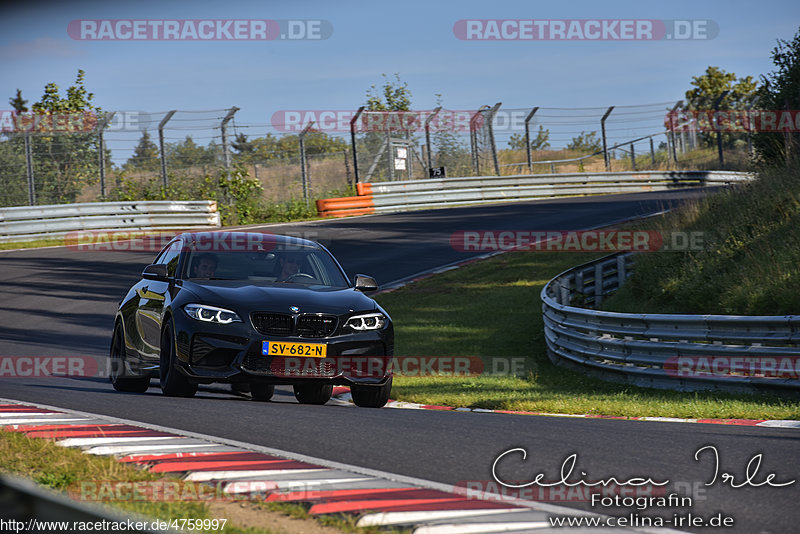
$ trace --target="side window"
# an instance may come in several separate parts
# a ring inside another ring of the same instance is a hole
[[[180,258],[181,249],[178,240],[169,244],[159,256],[155,262],[159,264],[165,264],[167,267],[167,272],[168,276],[173,277],[176,275],[178,263]]]

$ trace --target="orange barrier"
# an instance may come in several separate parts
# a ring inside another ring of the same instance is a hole
[[[367,196],[345,197],[337,198],[321,199],[316,201],[317,210],[320,215],[324,217],[342,217],[374,213],[374,207],[372,194]]]
[[[358,196],[363,196],[372,195],[372,187],[370,183],[357,183],[356,186]]]

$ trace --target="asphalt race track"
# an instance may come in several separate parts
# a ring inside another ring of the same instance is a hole
[[[155,382],[145,395],[115,393],[107,381],[99,378],[23,378],[0,378],[0,397],[97,413],[221,437],[448,484],[492,480],[491,466],[499,454],[515,447],[525,448],[529,459],[509,455],[499,471],[506,480],[529,481],[542,471],[550,481],[559,479],[562,464],[573,452],[578,458],[573,480],[585,471],[584,480],[649,478],[694,490],[692,507],[672,510],[708,518],[720,513],[734,517],[735,528],[690,528],[696,532],[796,532],[800,482],[776,488],[764,483],[768,474],[775,473],[773,485],[799,478],[800,430],[784,428],[566,418],[392,409],[373,410],[350,407],[298,405],[288,390],[280,388],[272,403],[259,403],[233,396],[222,387],[202,387],[195,399],[163,398]],[[299,235],[324,242],[339,259],[350,276],[359,273],[372,274],[382,285],[476,255],[453,250],[448,239],[458,230],[568,230],[589,228],[666,209],[670,203],[701,193],[682,190],[673,192],[622,195],[493,205],[263,227],[258,230]],[[0,356],[106,356],[116,303],[156,253],[83,251],[61,248],[0,252]],[[748,463],[760,453],[761,464],[750,468],[752,482],[736,489],[720,481],[723,472],[734,474],[737,486],[745,480]],[[713,478],[716,465],[707,453],[695,462],[695,452],[710,444],[719,451],[719,476],[713,486],[703,485]],[[602,513],[621,513],[617,508],[590,507],[584,501],[553,502]]]

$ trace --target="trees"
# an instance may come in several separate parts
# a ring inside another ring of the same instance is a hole
[[[14,206],[26,204],[28,199],[26,184],[24,178],[26,174],[25,151],[24,139],[22,135],[11,132],[3,132],[0,144],[0,182],[3,186],[0,190],[0,206]],[[27,101],[22,98],[21,90],[17,89],[16,96],[9,99],[9,104],[18,113],[28,112]]]
[[[591,152],[596,152],[602,150],[602,144],[600,139],[598,139],[596,130],[588,133],[583,131],[577,136],[572,138],[571,142],[566,147],[567,149]]]
[[[736,73],[729,73],[717,66],[709,66],[703,75],[693,77],[691,84],[693,88],[685,92],[685,97],[688,110],[713,111],[716,100],[727,90],[728,94],[719,102],[719,110],[745,110],[754,103],[757,90],[757,84],[751,76],[737,78]],[[711,146],[716,142],[716,132],[700,131],[698,137],[701,143]],[[730,133],[723,133],[723,143],[729,145],[733,143],[735,137]]]
[[[167,164],[171,167],[184,167],[211,165],[217,162],[216,145],[210,143],[208,147],[204,147],[195,143],[191,136],[187,135],[184,141],[175,143],[167,143],[165,147],[165,153]]]
[[[96,182],[98,175],[98,141],[93,129],[97,116],[103,111],[92,104],[93,94],[88,92],[85,86],[85,72],[79,69],[73,85],[66,89],[66,96],[61,96],[58,85],[52,82],[45,86],[44,93],[40,100],[32,105],[32,110],[40,117],[66,116],[73,119],[82,114],[83,122],[78,121],[76,130],[60,130],[54,125],[50,127],[46,120],[32,137],[32,151],[35,168],[37,199],[42,203],[53,203],[74,202],[77,196],[85,185]],[[19,90],[16,99],[17,104],[23,103]]]
[[[155,171],[160,168],[159,153],[158,148],[152,140],[147,130],[144,130],[142,135],[132,155],[123,166],[123,170]]]
[[[398,73],[394,73],[394,83],[383,73],[382,76],[385,80],[380,92],[373,83],[367,93],[366,109],[369,111],[410,111],[411,99],[412,95],[406,82],[401,82]]]
[[[245,134],[238,134],[230,146],[237,152],[233,155],[236,162],[246,164],[262,163],[272,160],[299,158],[299,135],[286,135],[279,138],[270,133],[262,137],[249,140]],[[337,153],[347,149],[349,145],[345,140],[327,134],[312,128],[305,136],[305,149],[307,155],[312,155],[330,153]]]
[[[542,125],[539,125],[539,129],[535,138],[531,140],[531,150],[542,150],[550,148],[549,138],[550,134],[549,129],[544,129]],[[525,150],[525,134],[512,134],[509,139],[509,145],[511,149],[518,150]]]
[[[800,29],[791,41],[779,40],[771,55],[775,70],[761,77],[762,84],[757,93],[758,97],[758,108],[768,110],[800,110]],[[796,132],[760,132],[753,137],[754,145],[762,162],[768,164],[777,164],[792,155],[797,156],[796,152],[800,146],[800,133]]]

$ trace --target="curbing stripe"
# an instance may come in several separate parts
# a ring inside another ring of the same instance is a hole
[[[119,458],[119,462],[131,462],[143,464],[155,464],[180,460],[184,462],[210,460],[241,460],[264,459],[274,458],[263,454],[246,451],[212,452],[207,451],[196,451],[192,452],[178,452],[162,454],[134,455],[130,455]]]
[[[786,420],[767,420],[759,423],[755,426],[773,427],[794,428],[800,429],[800,421]]]
[[[237,450],[231,447],[205,442],[190,438],[182,438],[180,439],[160,444],[156,442],[145,445],[136,445],[102,446],[92,447],[85,450],[88,454],[99,455],[124,455],[134,453],[169,454],[167,451],[176,450],[191,450],[202,449],[206,451],[214,451]]]
[[[437,510],[452,510],[470,506],[484,509],[491,508],[486,503],[467,500],[454,495],[448,498],[390,499],[383,499],[379,498],[362,500],[346,500],[338,502],[315,504],[310,508],[309,513],[313,515],[318,515],[336,513],[369,511],[387,511],[407,509],[417,511],[432,509]]]
[[[137,443],[151,441],[158,441],[167,439],[172,440],[181,439],[177,436],[171,437],[158,436],[160,437],[108,437],[86,438],[68,438],[56,442],[59,446],[66,447],[84,447],[100,445],[109,445],[123,443]]]
[[[264,470],[220,471],[190,472],[183,480],[197,482],[220,481],[243,478],[247,478],[279,476],[285,474],[301,474],[327,471],[325,468],[320,467],[311,469],[284,469]]]
[[[383,489],[388,485],[387,481],[373,478],[356,477],[352,478],[326,478],[312,479],[299,477],[292,480],[279,480],[277,476],[267,480],[250,480],[230,482],[225,484],[223,492],[229,494],[251,493],[255,491],[270,491],[266,499],[267,501],[276,500],[281,500],[281,496],[291,493],[300,493],[311,496],[320,491],[329,491],[333,488],[342,489]]]
[[[0,420],[0,426],[9,426],[25,424],[28,425],[42,425],[54,422],[89,422],[92,420],[80,418],[60,418],[40,419],[30,418],[32,419],[19,418],[21,419],[5,420]]]
[[[310,464],[284,459],[276,459],[267,461],[246,461],[242,462],[232,461],[224,461],[216,462],[212,461],[200,462],[169,462],[159,463],[149,468],[149,471],[156,473],[166,473],[189,472],[193,473],[226,471],[231,472],[249,472],[256,471],[260,468],[272,470],[308,469],[317,467]]]
[[[388,512],[369,514],[362,517],[356,522],[356,527],[408,525],[443,519],[451,519],[473,517],[484,515],[494,515],[500,513],[520,513],[518,508],[506,508],[508,509],[490,510],[455,510],[439,511],[417,512]]]
[[[692,419],[661,417],[641,417],[611,416],[595,414],[567,414],[540,412],[504,410],[492,410],[480,408],[456,407],[420,404],[403,401],[390,400],[385,408],[406,409],[414,409],[444,411],[517,415],[596,419],[607,419],[633,421],[717,424],[760,427],[800,428],[800,421],[790,420],[772,420],[722,419]],[[337,398],[341,400],[350,400],[350,394],[348,390],[339,394]]]

